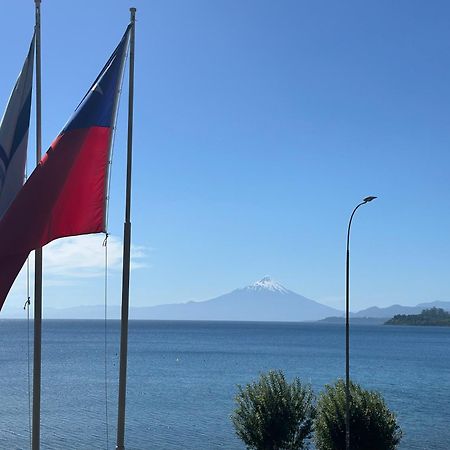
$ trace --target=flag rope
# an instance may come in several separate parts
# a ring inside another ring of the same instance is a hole
[[[24,309],[26,309],[27,317],[27,383],[28,405],[28,423],[29,441],[30,449],[32,449],[32,414],[31,371],[31,346],[30,323],[30,307],[31,303],[30,290],[30,269],[29,256],[26,261],[26,296],[27,298],[24,305]],[[28,173],[26,163],[25,165],[24,183],[26,182],[28,177]]]
[[[110,196],[110,192],[112,177],[112,166],[114,154],[114,148],[117,126],[117,120],[118,112],[120,109],[121,95],[122,89],[123,91],[124,73],[126,71],[123,71],[117,95],[117,103],[116,116],[114,119],[114,126],[113,124],[111,143],[109,159],[108,164],[109,164],[106,196],[105,200],[106,204],[105,213],[105,232],[108,236],[109,216]],[[124,63],[124,67],[128,59],[129,50],[127,50],[125,54]]]
[[[105,401],[105,416],[106,438],[106,450],[108,449],[109,443],[109,425],[108,402],[108,360],[107,356],[108,352],[107,326],[108,306],[108,238],[108,233],[105,233],[105,238],[103,242],[104,252],[104,319],[104,379]]]
[[[31,305],[30,296],[30,277],[29,262],[29,258],[27,258],[26,281],[27,299],[23,308],[26,309],[27,315],[27,382],[28,404],[28,416],[29,438],[30,450],[32,447],[32,427],[31,404],[31,348],[30,325],[30,303]]]

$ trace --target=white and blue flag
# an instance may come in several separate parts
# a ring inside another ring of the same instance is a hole
[[[33,37],[28,54],[10,97],[7,106],[0,124],[0,219],[2,218],[24,183],[28,136],[30,117],[33,74],[34,52],[34,37]]]

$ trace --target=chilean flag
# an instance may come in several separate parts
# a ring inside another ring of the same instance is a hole
[[[56,138],[3,217],[0,223],[0,310],[15,279],[31,251],[43,246],[57,238],[93,233],[105,232],[108,170],[114,125],[118,98],[129,37],[129,26],[118,46],[62,131]]]

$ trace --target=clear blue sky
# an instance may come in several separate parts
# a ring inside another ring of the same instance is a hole
[[[371,2],[226,0],[90,1],[62,2],[42,0],[43,140],[45,149],[56,136],[121,37],[129,19],[128,6],[137,6],[136,85],[133,215],[133,241],[141,256],[132,276],[132,304],[138,306],[179,301],[208,299],[270,274],[288,288],[331,306],[343,307],[346,226],[351,209],[366,195],[378,195],[379,200],[358,210],[352,233],[352,309],[357,310],[371,305],[414,304],[423,301],[450,300],[450,205],[450,3],[443,1],[385,1]],[[32,0],[2,3],[0,46],[2,66],[0,105],[3,109],[28,47],[35,17]],[[46,290],[47,305],[67,306],[82,303],[102,303],[102,278],[93,274],[78,280],[72,277],[49,280]],[[119,239],[122,232],[127,89],[123,91],[114,158],[110,232]],[[120,273],[117,266],[111,273],[111,303],[119,303]],[[16,288],[9,301],[18,305],[23,301]],[[34,132],[30,133],[30,149],[34,151]]]

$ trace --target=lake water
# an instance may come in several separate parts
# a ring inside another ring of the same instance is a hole
[[[327,324],[188,322],[168,322],[132,321],[130,325],[126,441],[126,450],[211,450],[215,449],[242,450],[243,446],[235,436],[229,417],[232,411],[236,384],[245,384],[255,379],[260,372],[272,369],[283,369],[289,379],[296,376],[311,384],[317,394],[325,385],[344,375],[344,326]],[[401,449],[449,450],[450,443],[450,328],[389,327],[385,326],[353,326],[351,334],[351,377],[366,388],[380,390],[391,409],[395,411],[404,433]],[[104,321],[43,321],[42,402],[41,448],[64,450],[115,449],[119,322],[111,321],[107,323],[108,423],[108,443],[106,422]],[[1,391],[0,450],[29,449],[27,374],[27,321],[0,320],[0,387]]]

